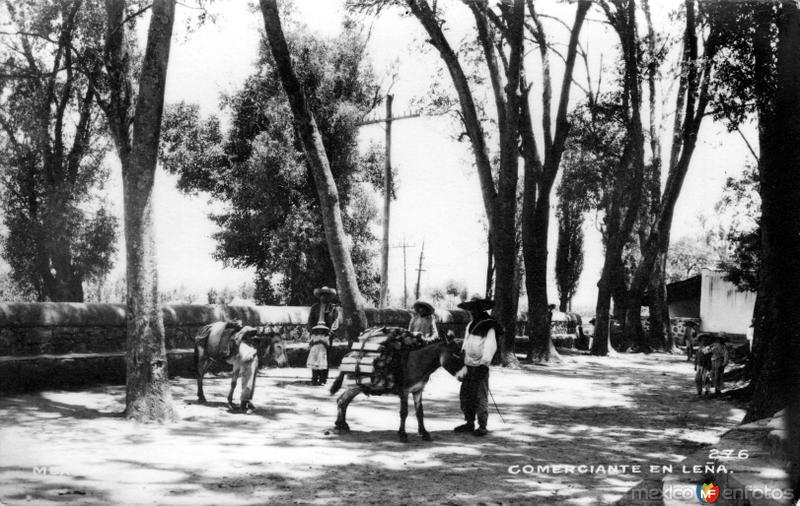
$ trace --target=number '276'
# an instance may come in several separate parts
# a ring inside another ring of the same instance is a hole
[[[709,459],[718,459],[722,458],[731,459],[739,459],[744,460],[749,458],[748,450],[744,449],[738,451],[731,449],[717,449],[715,448],[710,450],[709,455]]]

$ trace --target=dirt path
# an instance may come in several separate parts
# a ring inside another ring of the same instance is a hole
[[[335,403],[326,390],[306,384],[310,372],[300,369],[262,370],[255,393],[256,412],[250,416],[228,412],[224,405],[228,377],[208,378],[206,390],[209,405],[196,405],[193,379],[175,379],[173,392],[182,420],[169,426],[136,425],[119,418],[125,396],[122,386],[102,387],[74,392],[56,391],[0,398],[0,504],[97,503],[230,504],[276,503],[317,504],[326,503],[387,504],[417,501],[439,504],[473,503],[600,504],[612,502],[645,476],[650,464],[674,464],[704,444],[713,444],[721,433],[739,421],[744,413],[726,401],[696,398],[692,390],[691,366],[680,357],[663,355],[623,356],[616,358],[569,357],[559,366],[528,366],[519,372],[493,368],[490,383],[505,422],[494,411],[490,416],[490,436],[483,439],[450,431],[460,420],[457,382],[440,369],[432,378],[425,395],[426,426],[435,439],[430,444],[419,439],[413,414],[409,417],[409,444],[396,440],[398,400],[390,397],[356,398],[347,416],[353,433],[341,436],[330,432],[335,416]],[[554,465],[642,465],[642,473],[537,472],[535,466]],[[534,466],[534,472],[511,474],[508,467],[525,465]]]

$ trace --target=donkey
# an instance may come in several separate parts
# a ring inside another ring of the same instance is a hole
[[[397,387],[400,400],[400,424],[398,435],[401,441],[407,441],[408,437],[405,428],[405,423],[408,412],[408,395],[412,393],[418,425],[418,432],[424,441],[429,441],[433,438],[424,427],[422,393],[432,373],[441,366],[452,375],[459,371],[464,365],[460,347],[451,331],[444,340],[431,343],[422,348],[409,352],[403,366],[402,383]],[[372,393],[369,385],[355,385],[342,393],[337,401],[338,413],[334,428],[339,432],[349,432],[350,428],[346,421],[346,412],[350,403],[358,394],[363,393],[368,395]],[[331,395],[335,394],[340,388],[347,373],[340,373],[330,389]]]
[[[254,411],[252,400],[257,372],[260,340],[255,338],[258,329],[247,326],[243,327],[237,322],[215,322],[202,328],[194,339],[194,357],[197,376],[197,396],[200,403],[206,402],[203,390],[203,378],[212,362],[227,362],[233,366],[230,389],[227,399],[229,406],[234,409],[233,396],[240,373],[242,378],[241,399],[240,410],[246,413]],[[282,338],[278,335],[273,335],[268,338],[266,353],[267,360],[272,362],[279,367],[285,367],[288,363]]]

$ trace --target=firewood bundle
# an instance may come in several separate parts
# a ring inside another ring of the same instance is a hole
[[[424,346],[425,342],[419,337],[402,328],[394,327],[380,327],[366,330],[360,337],[358,341],[351,344],[350,350],[342,360],[339,370],[349,374],[358,384],[369,386],[372,394],[379,394],[393,392],[402,381],[402,353]]]

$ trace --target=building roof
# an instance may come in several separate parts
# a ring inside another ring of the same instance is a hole
[[[667,302],[669,303],[697,298],[699,298],[701,293],[702,275],[697,275],[681,281],[667,284]]]

